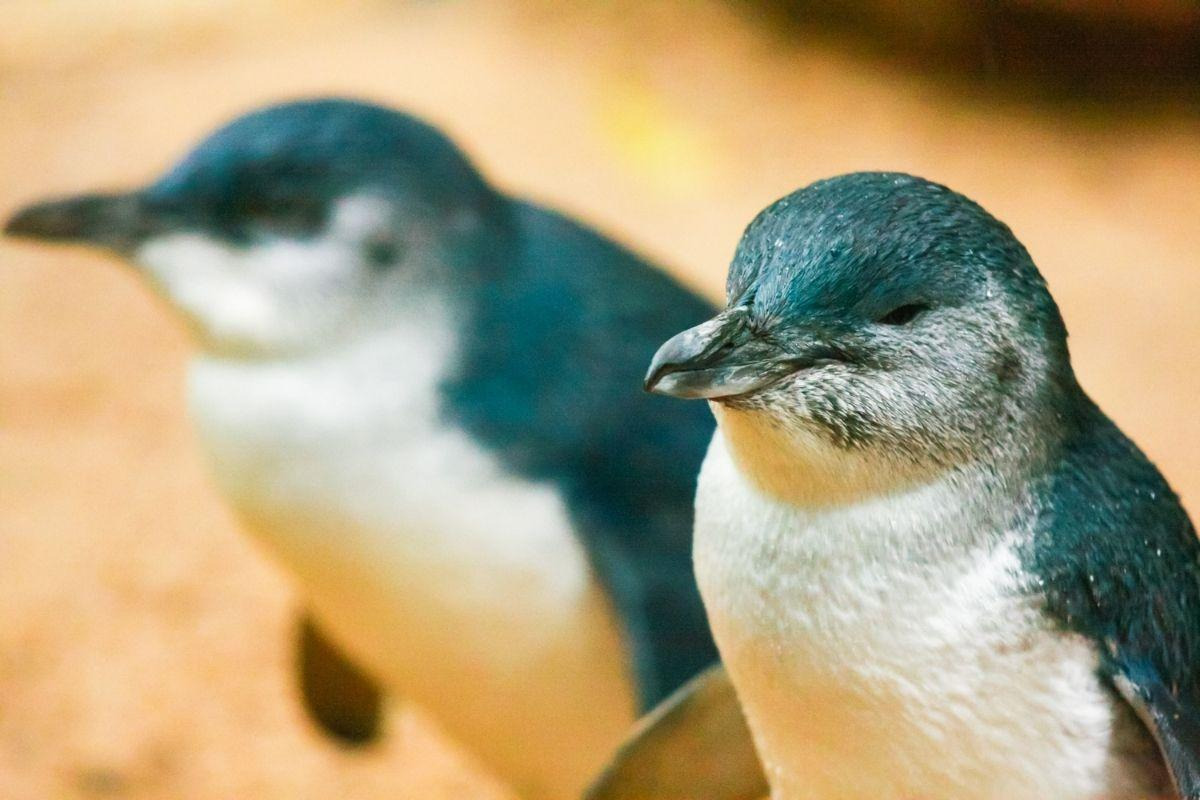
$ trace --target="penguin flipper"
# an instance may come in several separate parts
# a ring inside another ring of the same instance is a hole
[[[325,637],[310,616],[306,615],[300,621],[298,636],[298,669],[299,685],[306,710],[318,725],[342,744],[354,747],[368,744],[380,735],[383,717],[383,692],[366,674]]]
[[[768,795],[769,789],[738,699],[723,667],[719,664],[709,668],[685,684],[642,719],[585,795],[586,800],[757,800]]]
[[[1119,694],[1129,703],[1152,734],[1161,752],[1179,797],[1183,800],[1200,800],[1200,710],[1195,703],[1187,702],[1162,681],[1152,668],[1128,668],[1120,671],[1113,676],[1113,682]]]

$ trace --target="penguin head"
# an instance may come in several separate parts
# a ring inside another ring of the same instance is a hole
[[[137,266],[152,284],[187,319],[205,349],[230,356],[265,357],[309,351],[388,322],[388,318],[431,291],[449,291],[463,279],[462,264],[470,260],[496,197],[464,155],[438,131],[410,116],[364,103],[335,98],[278,104],[248,113],[214,132],[157,181],[135,191],[77,196],[38,203],[18,211],[4,226],[7,234],[52,241],[86,243],[116,252]]]
[[[728,278],[726,310],[711,320],[672,338],[658,350],[647,376],[647,389],[674,396],[711,399],[719,416],[815,442],[826,452],[874,454],[894,464],[945,465],[971,458],[990,443],[1013,442],[1014,433],[1053,414],[1064,387],[1073,386],[1062,319],[1028,253],[1005,226],[972,201],[940,185],[903,174],[859,173],[823,180],[773,203],[748,226],[735,254]]]

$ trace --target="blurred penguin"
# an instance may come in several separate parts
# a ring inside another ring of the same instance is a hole
[[[410,116],[360,102],[326,99],[274,105],[243,116],[210,136],[162,178],[136,191],[78,196],[31,205],[8,220],[8,235],[99,246],[126,258],[188,324],[200,348],[187,377],[189,407],[218,485],[250,530],[295,577],[310,612],[300,636],[301,681],[308,708],[327,728],[350,742],[368,741],[380,725],[380,685],[427,708],[449,732],[528,798],[574,798],[638,714],[716,658],[689,559],[694,483],[712,427],[707,410],[641,394],[640,373],[661,339],[714,313],[709,305],[635,255],[566,217],[497,192],[443,134]]]

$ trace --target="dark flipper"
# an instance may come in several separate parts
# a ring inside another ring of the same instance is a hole
[[[766,796],[769,790],[738,700],[722,666],[717,665],[702,673],[683,686],[643,719],[587,793],[586,800],[757,800]]]
[[[1113,682],[1121,696],[1130,704],[1153,735],[1160,749],[1179,796],[1183,800],[1200,800],[1200,709],[1195,704],[1182,699],[1160,680],[1152,668],[1128,668],[1114,675]]]
[[[327,732],[344,744],[355,747],[368,744],[378,736],[382,726],[383,696],[378,686],[327,639],[307,614],[300,622],[298,655],[299,681],[305,706],[311,717]]]

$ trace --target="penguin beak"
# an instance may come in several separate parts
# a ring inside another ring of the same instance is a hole
[[[34,203],[19,210],[5,222],[3,231],[6,235],[50,242],[90,244],[119,251],[129,251],[160,227],[142,199],[137,193],[114,193],[110,194],[88,194]]]
[[[661,346],[653,358],[644,383],[646,391],[687,399],[718,399],[747,395],[766,387],[799,370],[835,357],[828,348],[814,346],[810,352],[786,352],[751,329],[749,308],[740,306],[729,309],[710,320],[676,335]]]

